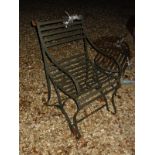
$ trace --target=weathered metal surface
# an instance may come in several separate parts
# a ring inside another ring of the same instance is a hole
[[[48,99],[47,104],[49,105],[51,94],[51,84],[53,84],[55,90],[57,95],[58,100],[58,104],[54,106],[59,108],[64,115],[67,121],[71,131],[76,137],[76,138],[80,138],[80,134],[77,123],[78,123],[89,116],[86,116],[77,121],[76,117],[80,110],[89,105],[93,103],[93,101],[99,98],[104,98],[105,103],[98,108],[93,111],[90,115],[101,109],[102,107],[106,106],[108,111],[109,109],[107,99],[107,94],[111,92],[112,94],[112,103],[115,114],[116,112],[116,107],[114,101],[114,97],[118,88],[120,87],[120,79],[122,74],[120,64],[117,63],[118,61],[122,63],[124,58],[118,54],[116,61],[111,55],[104,52],[98,49],[89,39],[85,33],[82,26],[82,20],[75,21],[66,28],[62,20],[57,20],[55,21],[37,22],[33,22],[33,25],[36,25],[41,47],[42,55],[47,83],[48,89]],[[76,53],[74,55],[58,60],[49,52],[49,47],[54,47],[55,45],[58,49],[60,45],[65,44],[77,41],[78,40],[82,40],[83,50],[80,54]],[[69,118],[68,114],[65,110],[65,102],[67,101],[62,101],[61,91],[67,96],[72,99],[73,99],[77,107],[76,111],[73,117]],[[92,50],[96,56],[93,60],[88,57],[88,50],[87,46],[89,46]],[[104,49],[112,52],[112,49],[108,48]],[[102,64],[101,68],[99,64]],[[104,65],[108,68],[103,67]]]

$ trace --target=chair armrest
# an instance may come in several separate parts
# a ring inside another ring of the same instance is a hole
[[[121,78],[121,72],[122,74],[121,68],[119,64],[113,57],[109,55],[104,52],[102,51],[104,50],[100,50],[97,46],[96,48],[96,45],[95,45],[91,42],[89,38],[85,38],[87,39],[87,41],[92,48],[97,52],[103,56],[109,58],[107,59],[111,59],[116,65],[118,69],[118,72],[117,72]],[[109,71],[110,73],[110,70]],[[112,72],[112,71],[111,70],[111,72]],[[116,73],[116,72],[115,71],[115,73]]]

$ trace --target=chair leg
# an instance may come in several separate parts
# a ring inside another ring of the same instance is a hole
[[[54,84],[53,80],[51,79],[52,82],[56,92],[58,100],[59,105],[55,105],[56,107],[60,109],[63,114],[64,114],[65,118],[66,119],[70,129],[71,133],[78,139],[81,137],[77,124],[77,122],[76,117],[79,110],[78,109],[78,105],[76,101],[75,102],[77,106],[77,111],[74,115],[72,119],[74,119],[72,120],[70,119],[67,113],[64,108],[65,104],[65,102],[68,100],[65,100],[62,104],[62,102],[59,90],[57,88]],[[49,98],[50,100],[50,96],[49,94]],[[49,92],[52,90],[50,88],[50,91]],[[49,88],[51,87],[47,87]],[[71,122],[73,121],[73,123]]]
[[[106,104],[105,104],[108,112],[109,110],[110,112],[109,106],[107,100],[108,99],[104,99],[106,100]]]
[[[78,111],[74,114],[73,118],[73,122],[74,130],[74,136],[77,138],[75,139],[80,139],[81,135],[78,128],[77,121],[76,117],[78,113]]]
[[[116,114],[117,113],[117,109],[115,103],[114,97],[116,96],[117,88],[116,88],[112,95],[111,101],[112,103],[113,108],[114,112],[113,110],[112,114]]]
[[[71,132],[75,137],[76,139],[80,139],[81,137],[81,135],[78,128],[77,124],[72,124],[71,129],[70,127]]]
[[[48,88],[48,98],[46,104],[49,105],[51,105],[49,103],[51,96],[51,88]]]
[[[101,94],[104,99],[106,104],[105,105],[107,109],[107,111],[110,111],[107,99],[103,92],[101,92]]]
[[[47,100],[45,104],[49,106],[51,106],[49,103],[51,96],[51,86],[50,81],[48,77],[46,77],[47,84],[48,94]]]
[[[54,105],[59,108],[63,114],[64,115],[69,127],[72,134],[74,135],[76,139],[80,139],[81,135],[78,128],[77,123],[76,117],[78,112],[75,113],[73,117],[73,124],[72,122],[65,110],[63,105]]]

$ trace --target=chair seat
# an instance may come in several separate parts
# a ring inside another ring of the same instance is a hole
[[[79,106],[82,106],[87,104],[102,96],[101,92],[105,93],[106,94],[117,87],[118,86],[117,81],[117,76],[114,76],[114,74],[110,75],[105,73],[100,70],[97,70],[97,68],[93,68],[93,63],[89,60],[86,64],[85,55],[83,54],[79,54],[73,56],[69,58],[63,59],[59,61],[59,65],[63,66],[65,70],[67,70],[75,79],[79,85],[80,89],[80,94],[78,95],[76,94],[76,90],[74,85],[70,78],[65,74],[60,71],[56,67],[52,66],[50,68],[50,75],[56,82],[60,90],[73,99],[78,100]],[[95,81],[98,76],[98,80],[99,84]],[[87,67],[88,69],[88,77],[87,74]]]

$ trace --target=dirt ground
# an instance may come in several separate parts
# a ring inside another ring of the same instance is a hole
[[[20,78],[20,116],[19,120],[20,126],[20,155],[134,155],[135,149],[135,92],[134,85],[122,85],[118,92],[116,99],[116,104],[118,111],[116,115],[113,115],[104,108],[79,124],[80,130],[83,137],[78,141],[73,137],[63,116],[58,109],[45,106],[43,104],[47,97],[47,90],[40,49],[37,35],[34,27],[31,26],[31,20],[34,19],[41,20],[61,18],[65,16],[64,12],[65,10],[72,14],[82,14],[85,20],[84,24],[88,34],[93,41],[104,36],[110,35],[119,36],[126,35],[125,39],[129,46],[132,54],[132,66],[126,70],[126,77],[129,79],[134,79],[134,48],[133,39],[126,27],[126,23],[128,19],[134,12],[133,8],[128,1],[123,3],[116,3],[119,1],[110,0],[107,4],[105,0],[91,1],[86,0],[73,2],[74,1],[54,1],[46,0],[42,1],[36,0],[31,1],[20,1]],[[51,100],[54,102],[55,98]]]

